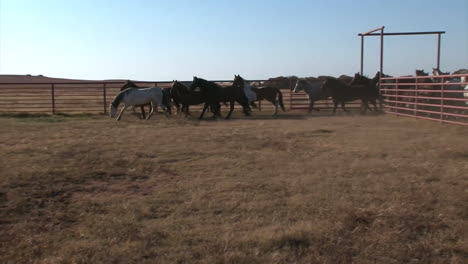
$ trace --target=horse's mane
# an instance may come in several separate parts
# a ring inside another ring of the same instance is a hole
[[[212,89],[222,89],[222,87],[218,84],[214,82],[209,81],[202,78],[195,77],[197,81],[202,83],[202,84],[206,86],[205,88]],[[200,88],[202,88],[201,86]]]
[[[121,92],[122,91],[128,88],[140,88],[140,87],[130,80],[127,80],[121,88]]]
[[[114,98],[114,99],[111,104],[116,108],[117,108],[119,104],[120,104],[124,97],[129,91],[130,89],[126,88],[128,89],[125,89],[117,94]]]

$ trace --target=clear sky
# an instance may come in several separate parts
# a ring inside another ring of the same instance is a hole
[[[387,32],[408,31],[446,31],[442,38],[441,67],[442,71],[452,71],[462,68],[468,68],[468,0],[311,0],[171,0],[0,0],[0,74],[41,74],[54,77],[89,79],[110,79],[117,78],[147,80],[189,80],[194,75],[210,79],[232,79],[234,74],[239,74],[248,79],[260,79],[284,75],[308,76],[352,74],[359,71],[360,39],[356,34],[384,25]],[[384,73],[394,75],[413,74],[416,68],[428,71],[436,64],[436,36],[419,36],[415,37],[388,37],[385,41]],[[378,70],[379,38],[366,38],[365,74],[372,75]]]

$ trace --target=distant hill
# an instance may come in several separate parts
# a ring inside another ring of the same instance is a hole
[[[78,82],[102,81],[100,80],[82,80],[72,79],[60,78],[48,77],[41,75],[34,76],[32,75],[0,75],[0,83],[46,83],[65,82],[80,83]]]

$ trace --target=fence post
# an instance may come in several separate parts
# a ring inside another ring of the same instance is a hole
[[[444,119],[444,114],[443,116],[444,110],[444,95],[445,97],[444,90],[444,77],[442,77],[441,80],[441,100],[440,104],[441,102],[440,109],[440,122],[442,123]]]
[[[290,110],[294,109],[293,108],[292,92],[291,85],[291,78],[289,78],[289,96],[290,94],[289,101],[290,101],[289,104]]]
[[[107,100],[106,95],[107,97],[106,92],[107,87],[106,83],[103,83],[103,101],[104,113],[106,116],[107,112]]]
[[[396,106],[395,110],[397,117],[399,116],[398,113],[399,113],[399,109],[398,108],[401,104],[397,103],[399,102],[398,92],[399,86],[399,79],[396,79],[395,95],[394,99],[395,97],[395,106]]]
[[[52,114],[55,114],[55,84],[52,83],[51,86],[51,102],[52,110]]]
[[[415,100],[413,108],[414,109],[413,114],[415,115],[415,119],[417,117],[418,113],[417,111],[418,107],[418,86],[419,80],[416,75],[415,84],[416,84],[415,87]]]

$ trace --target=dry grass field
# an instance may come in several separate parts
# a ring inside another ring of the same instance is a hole
[[[120,123],[102,116],[2,116],[0,120],[0,263],[468,263],[468,128],[407,118],[382,115],[378,116],[340,115],[335,117],[288,113],[275,120],[269,114],[257,114],[254,119],[241,118],[237,112],[231,121],[200,121],[174,117],[166,120],[161,114],[146,122],[127,114]]]

